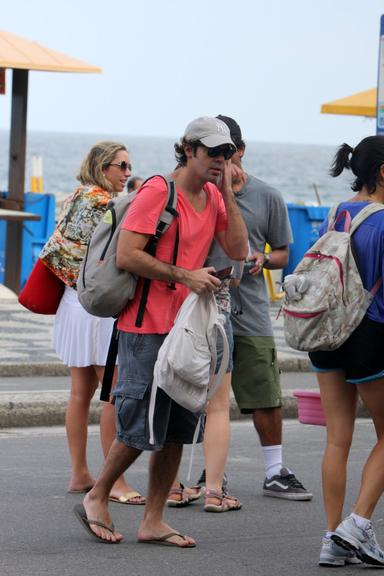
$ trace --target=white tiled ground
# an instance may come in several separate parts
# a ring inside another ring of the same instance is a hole
[[[0,364],[17,363],[42,362],[46,363],[51,362],[57,363],[59,360],[54,351],[51,344],[52,332],[53,316],[45,316],[32,313],[22,307],[15,299],[7,298],[8,299],[0,298]]]
[[[53,316],[47,316],[35,314],[27,310],[20,305],[15,297],[4,297],[5,292],[0,290],[0,364],[60,363],[52,347],[51,341],[52,337]],[[307,355],[287,347],[284,338],[282,313],[277,319],[280,303],[273,303],[271,307],[271,317],[280,361],[291,360],[306,361]]]

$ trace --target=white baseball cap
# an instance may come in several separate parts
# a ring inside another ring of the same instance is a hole
[[[236,149],[236,147],[231,138],[229,128],[224,122],[217,118],[211,117],[199,117],[188,124],[185,131],[184,137],[187,142],[199,141],[206,147],[211,148],[223,145],[229,145]]]

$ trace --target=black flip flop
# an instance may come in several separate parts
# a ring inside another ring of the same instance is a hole
[[[88,518],[84,507],[82,504],[78,504],[72,509],[75,515],[83,527],[88,533],[90,535],[99,542],[107,544],[116,544],[120,543],[120,540],[113,541],[104,539],[99,536],[91,529],[90,525],[93,524],[101,527],[107,530],[112,533],[114,532],[114,525],[108,526],[101,522],[89,519]]]

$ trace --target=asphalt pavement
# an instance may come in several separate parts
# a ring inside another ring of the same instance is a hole
[[[70,386],[69,369],[62,364],[52,348],[52,330],[54,317],[35,314],[27,310],[19,304],[15,295],[0,285],[0,428],[63,425]],[[305,353],[296,351],[287,346],[284,338],[283,319],[280,313],[280,305],[278,301],[271,305],[270,312],[276,343],[279,365],[282,372],[281,378],[283,393],[282,405],[284,418],[297,418],[297,401],[293,394],[294,390],[317,389],[316,379],[311,371],[309,360]],[[90,416],[90,423],[98,423],[102,406],[96,393],[91,405]],[[241,417],[233,397],[231,401],[231,419],[235,420]],[[364,416],[366,412],[359,406],[359,416]]]
[[[81,495],[67,495],[69,463],[64,429],[60,427],[9,429],[0,430],[1,486],[0,514],[2,529],[0,533],[0,576],[48,575],[53,576],[172,576],[276,576],[300,576],[333,574],[333,569],[318,568],[317,564],[324,525],[321,491],[320,466],[325,439],[324,427],[303,425],[292,419],[284,421],[284,461],[313,494],[311,502],[292,502],[262,496],[263,468],[259,445],[250,422],[234,422],[232,426],[232,440],[227,469],[230,491],[243,502],[243,510],[222,514],[204,513],[202,502],[197,502],[184,509],[166,509],[166,520],[173,527],[194,537],[198,543],[197,548],[186,550],[136,543],[137,528],[143,511],[142,507],[111,504],[110,508],[116,527],[124,534],[124,541],[118,545],[107,545],[94,542],[83,529],[72,513],[73,506],[81,501]],[[362,466],[374,441],[374,432],[369,420],[357,420],[355,438],[351,452],[345,513],[349,512],[356,496]],[[148,454],[143,454],[127,473],[127,479],[139,490],[146,494]],[[96,475],[102,461],[97,427],[92,426],[89,435],[89,460],[91,469]],[[384,543],[384,509],[380,501],[373,520],[379,543]],[[193,467],[193,479],[197,480],[203,465],[201,448],[197,448]],[[341,569],[344,576],[362,574],[365,568],[354,566]],[[186,446],[180,477],[185,478],[189,450]]]
[[[318,573],[317,563],[324,525],[321,498],[320,464],[325,438],[325,427],[304,425],[297,421],[296,399],[291,395],[294,389],[316,389],[316,380],[310,371],[306,355],[286,348],[281,317],[277,319],[277,307],[273,306],[271,312],[282,376],[284,425],[284,462],[314,494],[312,502],[289,502],[262,496],[263,468],[259,444],[251,422],[240,419],[233,402],[232,442],[227,469],[230,491],[243,501],[242,510],[225,514],[206,514],[200,501],[180,510],[166,509],[166,520],[175,528],[193,536],[198,542],[197,548],[186,550],[136,543],[136,531],[143,511],[142,507],[110,504],[114,522],[125,538],[123,543],[109,547],[92,541],[72,513],[73,506],[81,500],[81,496],[66,494],[70,466],[64,428],[56,425],[63,423],[70,382],[67,368],[62,365],[51,347],[52,317],[35,315],[22,308],[12,296],[0,290],[0,485],[2,497],[0,501],[0,576],[48,575],[53,576],[104,576],[111,573],[115,576],[205,576],[259,576],[271,575],[298,576]],[[352,448],[346,510],[350,510],[357,491],[361,468],[375,438],[369,419],[359,419],[356,425],[355,441]],[[148,454],[143,454],[128,471],[127,478],[142,493],[146,493]],[[91,469],[96,476],[102,464],[98,425],[89,427],[88,457]],[[379,541],[384,541],[384,508],[379,503],[374,520]],[[197,480],[203,466],[202,451],[198,446],[194,460],[192,480]],[[91,421],[97,422],[101,404],[95,399],[92,404]],[[180,476],[185,479],[189,450],[186,446]],[[362,567],[343,568],[343,575],[356,575]],[[331,569],[321,568],[322,574],[332,573]]]

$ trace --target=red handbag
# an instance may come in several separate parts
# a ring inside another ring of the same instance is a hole
[[[53,273],[48,267],[44,265],[40,258],[38,259],[23,288],[18,297],[19,303],[32,312],[40,314],[55,314],[58,307],[64,291],[65,285],[60,278]]]

